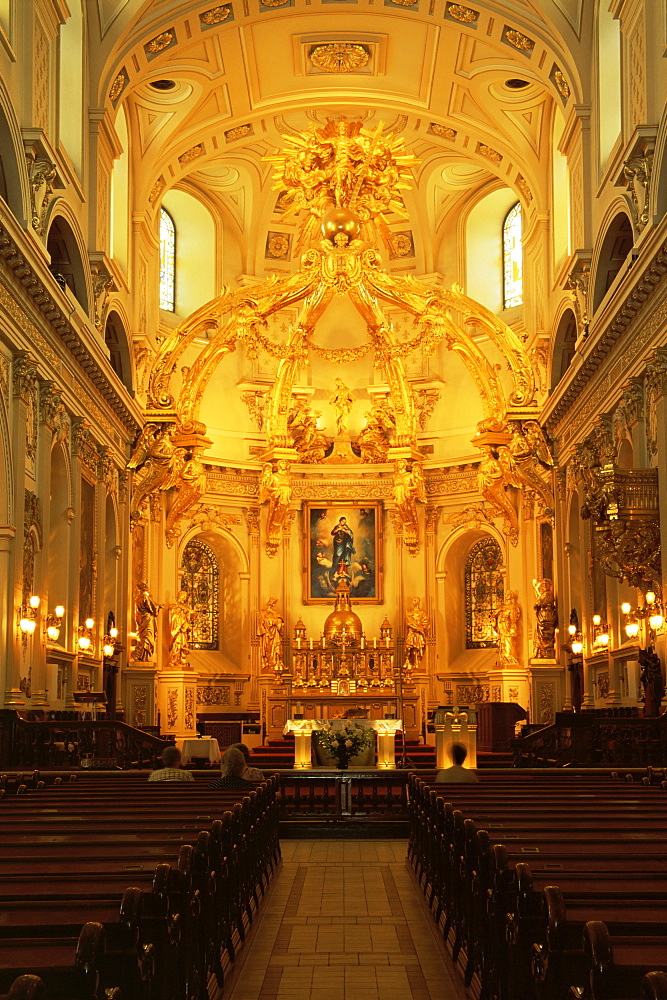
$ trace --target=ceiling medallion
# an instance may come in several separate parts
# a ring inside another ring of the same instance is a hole
[[[241,138],[252,133],[252,126],[249,124],[244,124],[225,131],[225,137],[228,142]]]
[[[447,9],[447,14],[459,21],[465,23],[471,23],[476,21],[479,16],[479,12],[473,10],[460,4],[450,4]]]
[[[286,235],[278,233],[272,233],[267,242],[267,247],[269,255],[275,258],[286,259],[289,251],[289,239]]]
[[[412,255],[412,240],[409,234],[405,233],[397,233],[392,236],[392,246],[394,254],[399,257],[409,256]]]
[[[555,67],[553,73],[553,78],[557,88],[562,96],[567,99],[570,95],[570,88],[561,70],[557,67]]]
[[[501,162],[503,158],[501,153],[484,143],[478,143],[477,152],[494,162],[499,163]]]
[[[171,31],[165,31],[154,38],[145,45],[145,51],[155,54],[161,52],[173,42],[174,36]]]
[[[515,29],[507,28],[504,33],[504,37],[511,45],[520,50],[526,51],[530,51],[534,48],[535,42],[531,39]]]
[[[211,25],[221,23],[229,17],[231,13],[231,7],[224,5],[220,5],[203,12],[200,16],[200,22]]]
[[[204,154],[204,147],[202,143],[200,143],[185,151],[185,152],[178,157],[179,163],[183,166]]]
[[[113,102],[117,100],[126,85],[128,81],[128,78],[124,69],[118,73],[109,92],[109,99]]]
[[[452,140],[456,138],[457,134],[457,130],[438,123],[431,123],[429,130],[434,134],[440,137]]]
[[[330,73],[339,73],[352,72],[366,66],[370,58],[370,52],[364,45],[342,42],[314,46],[310,52],[310,59],[314,67]]]
[[[290,0],[261,0],[262,5],[268,7],[278,7],[286,5]]]

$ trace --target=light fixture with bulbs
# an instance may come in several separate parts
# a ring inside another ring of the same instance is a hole
[[[55,607],[53,612],[48,614],[46,620],[46,637],[49,642],[55,642],[59,639],[62,622],[65,612],[64,606],[59,605]]]
[[[88,653],[91,651],[92,643],[92,632],[95,624],[94,619],[90,617],[86,619],[84,624],[79,625],[78,630],[78,635],[77,644],[80,652]]]
[[[116,643],[118,636],[118,629],[113,625],[109,630],[108,634],[105,634],[103,641],[103,655],[108,658],[113,657],[116,652]]]
[[[37,625],[38,611],[41,601],[38,595],[30,595],[28,602],[20,607],[18,613],[18,618],[19,628],[25,638],[34,633]]]
[[[592,618],[593,632],[593,645],[599,649],[608,647],[610,642],[610,630],[608,624],[604,622],[599,614],[595,614]]]
[[[662,607],[654,592],[650,590],[645,593],[645,604],[641,607],[632,608],[629,602],[622,602],[621,611],[625,618],[624,628],[627,636],[632,639],[638,636],[641,622],[647,620],[650,631],[653,635],[663,627],[665,621]]]
[[[579,628],[579,621],[576,609],[572,609],[570,617],[570,622],[568,626],[568,642],[563,646],[572,656],[579,657],[583,651],[583,636]]]

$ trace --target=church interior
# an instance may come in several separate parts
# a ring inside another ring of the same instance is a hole
[[[146,952],[121,983],[96,931],[78,937],[77,972],[64,986],[47,960],[22,959],[24,945],[0,936],[0,996],[89,1000],[309,1000],[310,996],[567,1000],[667,996],[667,934],[648,886],[667,872],[660,834],[667,763],[665,573],[660,534],[667,529],[667,90],[667,4],[649,0],[0,0],[0,682],[0,781],[8,868],[0,860],[0,913],[16,924],[30,857],[48,885],[68,854],[34,841],[41,808],[91,826],[108,821],[107,846],[130,819],[145,821],[147,772],[174,742],[195,779],[186,791],[189,830],[195,830],[221,750],[242,743],[266,780],[239,805],[239,789],[220,792],[233,817],[173,860],[164,844],[122,859],[143,869],[166,858],[200,900],[175,931],[175,875],[137,885],[122,909]],[[563,870],[558,898],[521,861],[469,832],[516,823],[526,849]],[[539,956],[516,907],[512,934],[502,927],[513,890],[551,922]],[[601,852],[584,886],[565,844],[565,820]],[[469,783],[435,801],[452,742],[466,746]],[[169,909],[167,938],[144,939],[138,899]],[[128,954],[99,916],[63,916],[63,926],[106,927],[108,955]],[[163,785],[154,792],[171,837],[185,835]],[[654,859],[650,873],[624,844],[633,831]],[[571,896],[576,936],[554,943]],[[618,902],[596,911],[586,893],[595,883]],[[326,904],[362,885],[358,900],[326,916]],[[609,944],[636,979],[608,971]],[[103,862],[90,837],[75,855]],[[504,885],[493,914],[479,899]],[[219,884],[196,882],[217,860]],[[18,982],[39,965],[44,983]],[[317,983],[320,965],[332,966],[330,984]],[[640,951],[637,924],[654,944]]]

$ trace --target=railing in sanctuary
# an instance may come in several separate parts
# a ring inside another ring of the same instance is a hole
[[[392,769],[385,771],[361,772],[357,771],[301,774],[281,774],[281,818],[286,819],[292,818],[322,816],[334,818],[370,816],[395,817],[404,818],[407,814],[407,784],[409,772]]]
[[[573,766],[617,766],[662,765],[667,755],[667,715],[656,718],[625,717],[612,714],[610,710],[577,713],[557,713],[555,723],[511,741],[515,767]]]
[[[15,711],[0,712],[0,741],[2,766],[12,768],[45,768],[99,766],[103,764],[111,768],[149,768],[155,765],[165,747],[171,742],[141,731],[119,721],[54,721],[35,722],[23,720]]]

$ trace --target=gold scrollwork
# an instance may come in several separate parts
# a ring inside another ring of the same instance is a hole
[[[337,42],[314,46],[310,52],[310,60],[314,67],[329,73],[348,73],[365,67],[370,60],[370,52],[366,46],[359,44],[344,42]]]
[[[504,38],[513,46],[519,50],[528,51],[532,50],[535,44],[534,41],[527,36],[515,29],[508,28],[504,34]]]
[[[128,78],[125,70],[123,68],[117,75],[109,91],[109,98],[112,102],[116,101],[122,92],[128,81]]]
[[[447,10],[448,15],[463,23],[474,23],[479,17],[479,12],[469,8],[463,5],[454,3],[448,5]]]
[[[231,8],[227,5],[219,5],[204,12],[200,15],[200,19],[203,23],[211,25],[221,23],[227,19],[231,13]]]
[[[145,46],[145,50],[152,54],[156,54],[167,48],[174,41],[174,34],[170,31],[166,31],[151,39]]]

